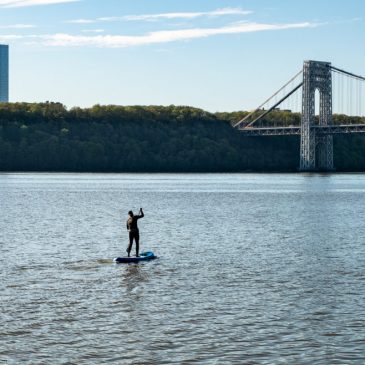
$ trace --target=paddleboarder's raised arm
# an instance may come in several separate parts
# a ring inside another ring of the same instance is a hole
[[[140,213],[138,217],[139,218],[143,218],[144,216],[144,214],[142,208],[141,207],[139,213]]]

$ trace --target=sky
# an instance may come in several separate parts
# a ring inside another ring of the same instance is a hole
[[[256,107],[301,69],[304,60],[329,61],[335,66],[360,75],[365,75],[365,0],[137,0],[0,0],[0,44],[10,44],[10,101],[15,102],[61,102],[70,108],[74,106],[89,107],[96,104],[137,105],[187,105],[204,109],[212,112],[250,110]]]

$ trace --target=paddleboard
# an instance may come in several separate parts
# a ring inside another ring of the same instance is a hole
[[[146,252],[142,252],[139,257],[118,257],[113,259],[114,262],[119,263],[129,263],[152,260],[157,258],[152,251],[148,251]]]

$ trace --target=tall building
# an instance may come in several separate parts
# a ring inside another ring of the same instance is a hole
[[[0,45],[0,102],[8,102],[9,100],[9,46],[7,45]]]

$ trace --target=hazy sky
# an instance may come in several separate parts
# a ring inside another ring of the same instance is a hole
[[[0,0],[0,43],[10,44],[10,101],[40,102],[48,100],[61,102],[69,106],[90,106],[94,104],[145,105],[190,105],[212,111],[248,110],[253,109],[301,69],[303,60],[308,59],[332,62],[335,66],[361,75],[365,75],[365,0],[137,0]]]

